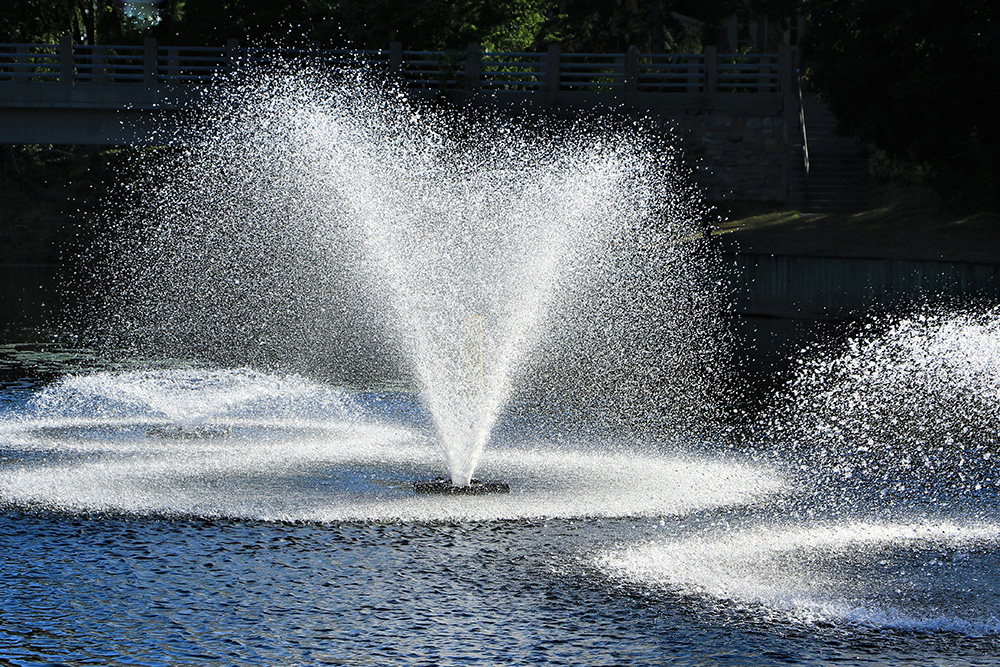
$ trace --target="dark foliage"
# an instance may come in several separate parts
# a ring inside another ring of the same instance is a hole
[[[1000,97],[1000,29],[996,21],[1000,7],[991,0],[948,2],[944,0],[806,0],[809,17],[809,81],[829,104],[845,130],[855,132],[864,140],[895,159],[928,166],[944,189],[996,190],[1000,160],[1000,134],[992,101]]]
[[[179,0],[175,3],[178,7],[176,18],[169,18],[157,28],[157,36],[167,39],[176,39],[178,43],[214,45],[225,44],[227,39],[234,38],[266,45],[279,45],[302,40],[308,0],[239,0],[187,1]]]
[[[702,44],[717,44],[732,15],[738,16],[743,26],[766,15],[772,19],[793,16],[799,0],[408,0],[214,0],[161,0],[157,26],[138,26],[125,15],[122,0],[0,0],[3,21],[0,25],[0,42],[56,42],[62,34],[71,34],[77,43],[130,43],[152,35],[165,42],[194,45],[222,45],[229,37],[264,45],[300,45],[314,40],[325,46],[381,49],[398,40],[408,50],[463,50],[472,42],[490,50],[539,51],[556,42],[573,52],[622,52],[632,45],[644,52],[667,52],[676,49],[699,51]],[[677,16],[692,17],[695,25]]]
[[[310,36],[322,43],[360,48],[386,48],[392,41],[398,41],[410,50],[463,50],[471,43],[481,43],[485,48],[500,50],[526,50],[534,48],[548,36],[547,28],[553,17],[555,3],[551,0],[419,0],[403,3],[392,0],[311,0],[307,11]]]

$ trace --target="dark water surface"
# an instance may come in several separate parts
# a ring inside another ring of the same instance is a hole
[[[629,526],[590,521],[507,522],[454,524],[381,524],[347,523],[328,525],[70,516],[7,510],[0,518],[4,544],[0,648],[7,664],[366,664],[538,663],[543,664],[995,664],[996,640],[957,635],[764,623],[706,602],[675,595],[649,595],[617,585],[586,564],[588,553],[607,540],[629,533]]]
[[[1000,653],[1000,530],[989,488],[980,495],[881,505],[877,491],[858,487],[857,512],[830,508],[819,489],[780,465],[751,463],[743,456],[675,455],[654,443],[651,459],[633,451],[555,449],[498,442],[484,469],[511,481],[511,496],[471,500],[414,497],[407,481],[432,474],[439,462],[421,429],[409,426],[405,397],[344,396],[332,389],[278,383],[279,390],[323,408],[345,406],[336,423],[308,421],[303,413],[267,413],[246,397],[276,379],[242,372],[106,371],[83,353],[7,346],[0,413],[0,665],[353,665],[357,664],[770,665],[993,665]],[[162,437],[152,428],[168,417],[226,425],[225,437]],[[386,440],[385,449],[364,449],[357,439]]]

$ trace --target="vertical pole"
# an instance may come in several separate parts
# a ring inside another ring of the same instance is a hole
[[[632,95],[638,92],[639,56],[639,52],[637,47],[633,45],[628,48],[625,58],[624,75],[624,86],[626,95]]]
[[[706,46],[704,50],[705,65],[704,76],[704,93],[716,93],[718,89],[718,57],[717,46]]]
[[[226,58],[228,71],[232,72],[237,68],[240,57],[240,53],[239,40],[234,38],[228,38],[226,44]]]
[[[91,81],[96,84],[104,84],[106,80],[105,61],[106,47],[102,45],[96,45],[92,47],[92,76]]]
[[[402,76],[402,46],[401,42],[390,42],[389,63],[389,71],[390,75],[400,77]]]
[[[754,40],[755,52],[758,53],[766,53],[768,49],[767,45],[768,39],[768,21],[767,16],[759,16],[757,21]]]
[[[726,53],[736,53],[739,49],[739,23],[737,14],[733,14],[728,20],[726,34]]]
[[[481,87],[481,64],[482,56],[480,43],[470,43],[467,48],[467,52],[465,62],[465,86],[468,91],[478,91]]]
[[[757,88],[758,92],[767,92],[769,85],[769,81],[764,72],[764,56],[768,51],[768,20],[766,16],[759,16],[756,30],[755,47],[756,54],[762,54],[757,57],[757,65],[760,75]]]
[[[158,75],[157,50],[157,46],[156,39],[151,37],[147,37],[144,42],[143,75],[145,86],[156,86]]]
[[[804,17],[800,16],[797,20],[796,29],[796,36],[794,68],[798,74],[803,68],[804,43],[806,32],[806,22]]]
[[[778,74],[778,92],[783,93],[789,93],[792,89],[792,64],[793,58],[792,51],[792,47],[788,45],[783,45],[779,47]]]
[[[59,49],[59,79],[61,83],[69,85],[74,83],[74,73],[73,50],[72,36],[69,34],[63,34],[60,40]]]
[[[545,58],[544,67],[544,104],[549,107],[554,103],[560,87],[560,48],[558,44],[551,44],[548,48]]]

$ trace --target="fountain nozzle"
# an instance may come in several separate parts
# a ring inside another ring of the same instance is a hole
[[[414,490],[417,494],[462,495],[505,494],[511,492],[508,483],[497,481],[483,481],[473,478],[468,485],[457,485],[441,477],[432,480],[414,482]]]

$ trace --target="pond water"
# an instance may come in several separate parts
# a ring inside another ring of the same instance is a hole
[[[653,120],[524,118],[412,104],[398,87],[363,72],[279,63],[221,76],[180,134],[148,138],[163,150],[138,150],[108,207],[83,225],[63,267],[10,267],[0,307],[0,445],[0,665],[561,664],[565,665],[994,664],[1000,647],[1000,475],[1000,311],[929,311],[842,327],[733,317],[728,270],[703,232],[712,215],[676,144]],[[417,495],[413,483],[442,476],[463,487],[474,477],[509,484],[509,494]],[[103,352],[16,341],[70,339],[99,345]]]
[[[611,441],[597,433],[536,426],[503,428],[485,455],[479,474],[511,483],[510,496],[425,498],[412,494],[412,480],[432,477],[443,465],[427,416],[412,393],[398,387],[364,391],[257,371],[136,360],[112,365],[87,352],[34,345],[4,346],[0,418],[0,654],[5,664],[545,664],[993,664],[1000,645],[1000,533],[994,485],[892,493],[868,481],[833,480],[779,455],[662,441],[652,434]]]

